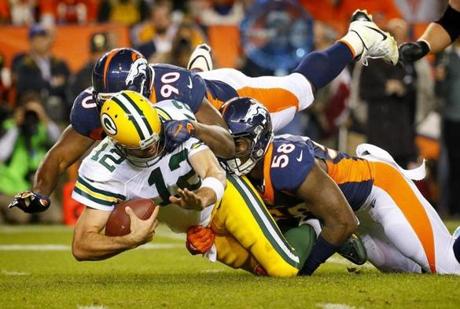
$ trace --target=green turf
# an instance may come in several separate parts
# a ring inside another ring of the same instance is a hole
[[[163,308],[310,308],[460,308],[460,278],[454,276],[381,274],[370,266],[362,267],[354,272],[349,272],[345,261],[336,257],[330,262],[322,266],[314,276],[306,278],[281,279],[256,277],[218,264],[209,262],[202,258],[189,256],[186,250],[182,248],[182,241],[162,228],[152,244],[172,245],[170,249],[136,249],[103,262],[76,262],[69,251],[5,251],[6,245],[57,244],[61,250],[70,245],[71,229],[63,227],[33,226],[29,227],[0,227],[0,290],[0,308]],[[452,222],[449,227],[453,228],[459,222]]]

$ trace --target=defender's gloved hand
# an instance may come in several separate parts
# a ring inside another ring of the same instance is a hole
[[[187,248],[189,252],[193,255],[200,254],[204,254],[210,250],[214,242],[215,234],[210,227],[198,226],[193,226],[188,229],[187,234],[186,248]]]
[[[402,44],[399,48],[399,56],[401,61],[408,63],[416,61],[420,59],[426,55],[430,52],[430,48],[428,44],[424,41],[419,41],[415,42],[410,42]]]
[[[35,213],[42,212],[48,209],[51,204],[51,202],[48,196],[33,192],[29,191],[25,191],[17,194],[7,208],[18,207],[23,211],[27,213]]]
[[[188,120],[169,120],[164,122],[164,129],[167,143],[166,144],[168,149],[171,150],[175,148],[179,145],[188,140],[193,134],[195,129],[193,124]]]

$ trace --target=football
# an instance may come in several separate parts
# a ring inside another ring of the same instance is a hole
[[[121,236],[126,235],[130,233],[130,219],[128,215],[125,211],[125,209],[128,205],[136,215],[136,216],[143,220],[148,219],[152,214],[156,206],[152,200],[148,199],[133,199],[117,204],[114,209],[110,215],[106,224],[105,231],[105,235],[110,236]]]

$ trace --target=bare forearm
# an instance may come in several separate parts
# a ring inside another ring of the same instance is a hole
[[[430,46],[430,51],[433,53],[437,53],[443,50],[452,43],[449,35],[445,29],[440,25],[436,23],[431,23],[419,39],[419,40],[423,40],[428,42]]]
[[[195,130],[194,135],[199,139],[205,143],[216,155],[216,156],[224,159],[228,159],[234,157],[235,153],[235,147],[233,139],[231,135],[228,130],[222,127],[215,125],[209,125],[196,122],[194,124]]]
[[[90,260],[91,261],[107,259],[129,249],[132,249],[138,246],[139,244],[133,242],[128,235],[120,237],[111,237],[95,232],[87,232],[82,235],[73,243],[72,252],[75,258],[80,261]]]
[[[57,160],[48,155],[42,163],[35,174],[33,187],[32,190],[39,193],[46,195],[50,195],[54,190],[56,186],[60,176],[65,171],[68,166],[67,164],[62,164]]]

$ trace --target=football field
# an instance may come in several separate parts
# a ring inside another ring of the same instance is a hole
[[[71,255],[70,246],[72,229],[64,226],[1,226],[0,231],[0,308],[196,308],[325,308],[329,309],[352,308],[460,308],[460,277],[428,275],[380,274],[370,265],[355,267],[342,258],[335,256],[311,277],[283,279],[256,277],[242,271],[237,271],[216,263],[212,263],[199,256],[190,256],[183,245],[183,239],[161,227],[151,243],[108,260],[99,262],[76,262]],[[449,228],[453,230],[460,222],[449,222]]]

